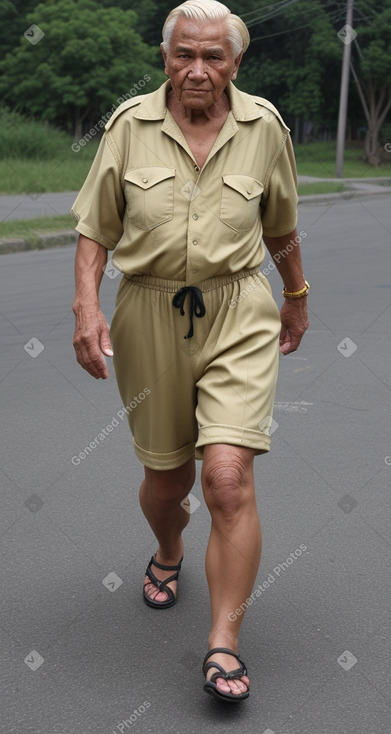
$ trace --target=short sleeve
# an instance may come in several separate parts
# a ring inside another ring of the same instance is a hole
[[[123,235],[123,220],[125,209],[125,202],[117,160],[114,155],[105,134],[102,139],[87,177],[71,209],[71,213],[77,221],[76,230],[80,233],[104,246],[109,250],[113,250]]]
[[[274,167],[271,172],[266,190],[266,194],[261,203],[261,211],[263,230],[263,234],[269,237],[278,237],[289,233],[294,230],[297,224],[297,206],[298,202],[297,185],[297,173],[295,159],[290,135],[288,133],[285,145]]]

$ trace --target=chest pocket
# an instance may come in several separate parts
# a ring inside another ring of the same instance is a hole
[[[223,187],[221,203],[220,216],[221,221],[236,231],[247,231],[251,229],[260,213],[259,207],[263,190],[263,186],[258,180],[247,175],[237,174],[223,175]]]
[[[138,227],[145,230],[150,230],[172,219],[174,207],[174,187],[175,169],[164,167],[145,167],[127,170],[124,177],[124,191],[129,219]]]

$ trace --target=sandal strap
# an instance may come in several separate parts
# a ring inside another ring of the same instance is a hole
[[[219,653],[225,653],[235,657],[239,663],[241,667],[245,672],[241,675],[247,675],[247,672],[245,664],[241,659],[238,654],[227,648],[220,647],[209,650],[205,656],[203,663],[203,670],[208,659],[212,654]],[[208,669],[212,666],[210,663]],[[235,672],[237,671],[232,671]]]
[[[158,562],[157,561],[153,555],[148,566],[148,567],[153,564],[154,565],[162,570],[175,570],[179,571],[183,560],[183,555],[182,557],[177,565],[169,566],[171,565],[165,565]]]
[[[239,668],[233,671],[227,673],[222,667],[217,664],[210,664],[210,667],[214,666],[219,668],[221,672],[217,672],[212,675],[209,680],[214,683],[218,678],[222,678],[226,680],[240,679],[243,676],[248,674],[245,668]],[[206,672],[210,668],[206,667]]]
[[[177,579],[178,577],[178,573],[174,574],[166,579],[164,580],[159,580],[152,571],[149,566],[146,571],[146,574],[152,583],[157,586],[160,591],[164,591],[166,593],[170,596],[174,594],[171,588],[167,586],[168,583]],[[149,582],[144,582],[144,588],[148,583]]]

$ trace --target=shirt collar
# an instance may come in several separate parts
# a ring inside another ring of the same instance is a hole
[[[144,97],[134,114],[135,118],[146,120],[160,120],[165,118],[167,109],[166,100],[171,85],[168,79],[155,91]],[[229,82],[226,90],[230,105],[231,110],[235,120],[245,122],[259,118],[262,114],[260,108],[256,105],[251,96],[237,89],[232,82]]]

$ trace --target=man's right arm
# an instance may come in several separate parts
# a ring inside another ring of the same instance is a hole
[[[103,274],[103,270],[107,262],[107,249],[97,242],[88,238],[83,235],[79,235],[76,253],[75,266],[75,280],[76,288],[73,309],[76,320],[73,344],[79,364],[97,379],[106,379],[109,375],[104,356],[113,356],[109,333],[109,327],[99,305],[99,289]]]

